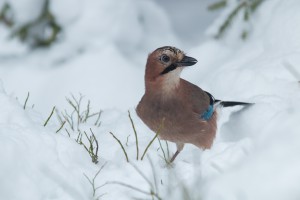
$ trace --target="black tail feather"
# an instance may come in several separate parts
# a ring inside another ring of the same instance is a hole
[[[227,101],[215,100],[215,104],[216,103],[220,102],[220,105],[224,107],[228,107],[239,106],[244,106],[251,105],[254,103],[239,102],[231,101]]]

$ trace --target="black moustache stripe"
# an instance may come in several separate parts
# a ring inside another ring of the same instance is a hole
[[[163,75],[167,73],[176,69],[177,67],[177,65],[175,64],[171,64],[171,65],[165,68],[160,74],[161,75]]]

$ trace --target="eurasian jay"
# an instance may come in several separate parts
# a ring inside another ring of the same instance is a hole
[[[167,140],[176,143],[177,149],[171,160],[172,163],[176,157],[183,148],[185,143],[191,143],[202,149],[207,149],[211,147],[216,134],[217,126],[217,115],[216,106],[220,105],[224,107],[239,105],[246,105],[249,103],[237,102],[232,102],[216,100],[211,94],[203,90],[197,86],[185,80],[180,78],[180,74],[184,67],[193,65],[197,63],[197,59],[186,56],[184,52],[174,47],[166,46],[157,49],[148,56],[145,74],[145,92],[136,109],[137,114],[148,127],[153,131],[157,133],[160,139]]]

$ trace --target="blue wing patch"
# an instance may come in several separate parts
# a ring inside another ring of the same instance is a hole
[[[201,118],[205,120],[209,120],[212,116],[214,111],[213,105],[209,105],[208,109],[201,115]]]
[[[214,106],[215,100],[213,96],[209,93],[205,91],[209,97],[210,99],[210,104],[207,110],[205,111],[204,112],[201,116],[201,118],[205,120],[209,120],[213,115],[214,111]]]

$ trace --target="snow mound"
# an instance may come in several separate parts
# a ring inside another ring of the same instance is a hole
[[[87,154],[80,146],[73,141],[59,135],[54,134],[41,125],[33,123],[28,114],[15,100],[7,96],[1,88],[0,93],[0,104],[6,106],[1,106],[0,111],[0,157],[1,161],[0,172],[1,181],[0,188],[1,199],[8,199],[12,200],[23,199],[59,199],[64,200],[68,199],[72,200],[77,199],[92,199],[91,189],[83,173],[90,174],[95,173],[95,167],[93,167]]]
[[[294,23],[300,16],[296,11],[300,4],[297,0],[281,1],[274,1],[266,1],[257,12],[254,19],[257,22],[253,28],[253,32],[249,39],[243,44],[236,42],[230,43],[227,37],[220,42],[208,41],[203,45],[192,50],[192,55],[199,55],[199,69],[192,69],[184,74],[185,77],[191,77],[193,81],[212,93],[217,99],[244,101],[252,102],[256,104],[241,110],[231,110],[232,114],[224,121],[223,117],[228,115],[229,110],[224,109],[222,114],[217,138],[212,149],[203,153],[201,171],[202,182],[203,186],[201,191],[203,198],[211,200],[218,199],[298,199],[300,195],[298,188],[299,171],[300,163],[298,157],[300,151],[298,122],[300,118],[299,101],[300,103],[299,82],[286,66],[286,62],[293,66],[296,71],[300,71],[299,53],[300,41],[296,35],[300,35],[300,27]],[[205,55],[202,60],[201,55]]]

